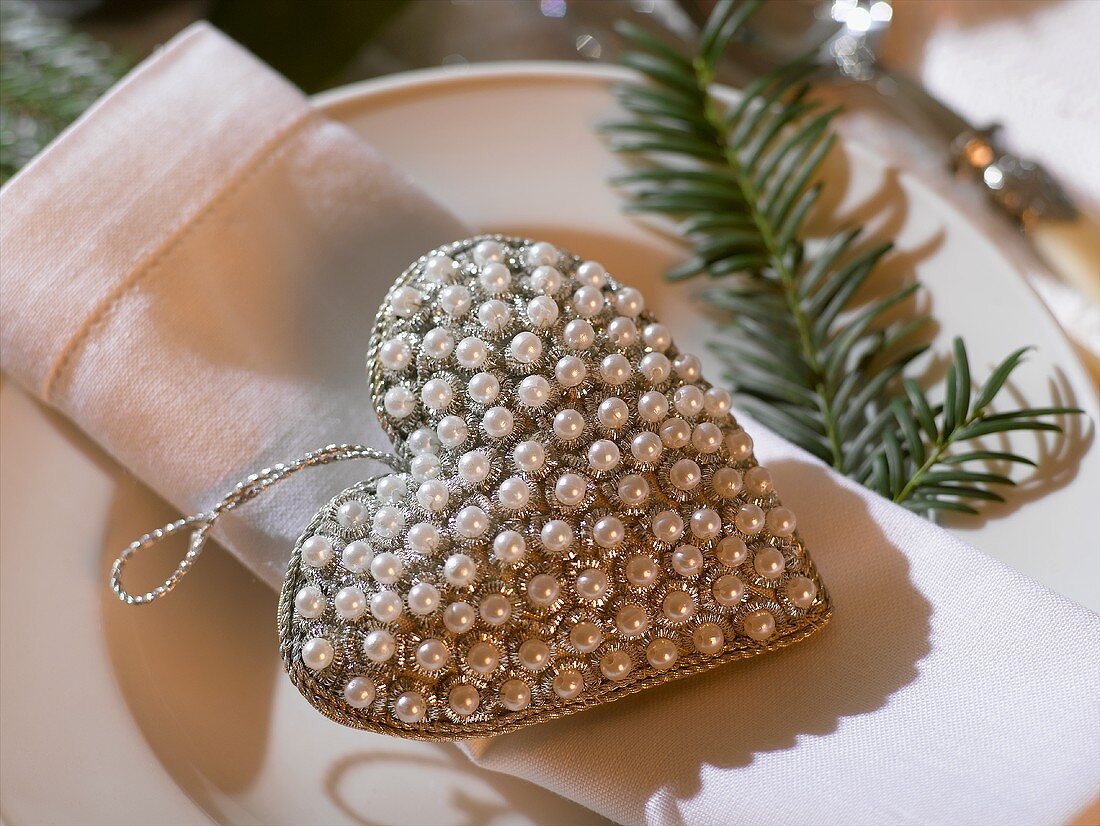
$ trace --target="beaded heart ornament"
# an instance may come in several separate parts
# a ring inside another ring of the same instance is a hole
[[[415,739],[450,740],[498,734],[609,702],[655,685],[797,642],[825,624],[832,612],[827,594],[795,527],[795,515],[780,503],[767,470],[755,463],[752,440],[730,414],[730,394],[705,382],[697,357],[679,351],[637,290],[620,284],[595,261],[584,261],[549,244],[500,236],[483,236],[450,244],[421,257],[397,279],[378,313],[366,364],[377,417],[392,440],[396,456],[357,446],[335,446],[252,476],[210,512],[179,521],[136,542],[116,561],[111,584],[125,602],[148,602],[171,589],[197,556],[215,519],[302,467],[353,458],[381,459],[395,469],[342,491],[316,514],[293,549],[277,611],[281,653],[288,675],[304,696],[327,717],[349,726]],[[145,596],[131,596],[121,586],[121,570],[130,555],[184,527],[194,528],[190,550],[173,578]]]

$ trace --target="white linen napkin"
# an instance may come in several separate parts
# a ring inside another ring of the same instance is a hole
[[[199,25],[138,69],[0,193],[0,337],[4,370],[69,417],[131,470],[186,513],[207,507],[245,472],[329,442],[357,440],[386,447],[366,396],[362,360],[375,309],[391,279],[420,252],[469,232],[343,128],[323,119],[288,85],[212,30]],[[836,605],[836,619],[819,636],[783,652],[732,665],[569,718],[467,747],[478,763],[536,781],[621,822],[686,823],[1058,822],[1088,802],[1100,772],[1100,618],[1013,572],[936,527],[839,478],[767,431],[753,427],[759,452],[795,509]],[[277,585],[297,531],[340,484],[371,471],[353,466],[294,482],[227,519],[222,541],[259,575]]]

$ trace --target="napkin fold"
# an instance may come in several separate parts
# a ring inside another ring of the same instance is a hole
[[[0,192],[0,348],[3,370],[74,421],[118,460],[186,513],[206,508],[248,471],[333,441],[361,441],[387,447],[368,400],[362,361],[376,308],[393,277],[424,250],[470,232],[343,127],[324,119],[291,87],[212,29],[192,27],[132,74]],[[836,618],[821,634],[784,652],[738,663],[565,719],[466,747],[476,762],[537,782],[623,823],[708,823],[1060,822],[1090,802],[1100,773],[1100,618],[980,553],[936,527],[850,483],[756,425],[757,453],[773,470],[835,598]],[[369,471],[352,465],[303,478],[225,518],[221,541],[260,576],[277,585],[296,534],[334,490]]]

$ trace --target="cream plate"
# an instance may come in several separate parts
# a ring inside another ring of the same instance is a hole
[[[0,721],[3,729],[0,813],[6,822],[195,823],[575,823],[600,822],[598,816],[532,785],[473,767],[454,746],[401,741],[335,726],[314,712],[282,674],[272,628],[276,596],[224,554],[210,554],[202,563],[212,569],[153,610],[136,611],[119,605],[104,584],[109,560],[131,538],[176,516],[77,432],[5,382],[0,391],[0,614],[5,667],[0,675]],[[608,113],[611,69],[570,65],[509,64],[454,72],[427,71],[352,86],[321,96],[320,108],[350,126],[475,228],[541,237],[601,261],[641,290],[684,348],[703,354],[711,328],[700,321],[691,284],[671,287],[660,276],[682,253],[672,240],[621,215],[618,199],[605,183],[615,164],[590,127]],[[1095,392],[1056,325],[1011,263],[959,213],[923,185],[849,144],[828,174],[836,216],[873,215],[899,240],[898,273],[912,266],[928,286],[932,308],[943,326],[936,346],[943,351],[954,334],[965,331],[978,376],[1019,343],[1035,344],[1040,349],[1018,376],[1017,391],[1037,405],[1050,400],[1050,377],[1057,376],[1057,392],[1097,415]],[[1076,430],[1067,447],[995,519],[951,528],[970,542],[1095,610],[1100,607],[1094,519],[1084,518],[1100,499],[1100,460],[1088,425]],[[77,537],[58,550],[51,546],[55,536]],[[1028,437],[1017,444],[1035,453],[1036,442]],[[710,363],[705,371],[717,379],[721,368]],[[245,629],[231,638],[224,627]]]

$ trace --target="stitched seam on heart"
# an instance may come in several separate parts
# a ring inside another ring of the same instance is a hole
[[[157,271],[172,251],[212,216],[237,192],[263,169],[282,155],[290,145],[289,139],[299,132],[303,127],[321,118],[316,110],[309,108],[298,114],[272,135],[249,160],[235,171],[226,185],[196,211],[185,217],[162,244],[141,262],[108,293],[87,317],[58,355],[43,381],[41,396],[48,403],[53,404],[56,390],[72,364],[77,353],[99,327],[103,325],[124,297]]]

